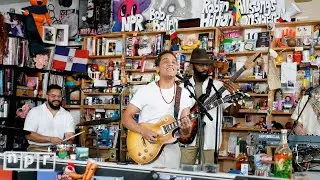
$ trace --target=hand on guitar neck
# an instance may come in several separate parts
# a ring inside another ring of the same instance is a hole
[[[237,92],[239,89],[240,88],[239,85],[234,83],[229,80],[224,80],[222,81],[225,88],[231,93]]]

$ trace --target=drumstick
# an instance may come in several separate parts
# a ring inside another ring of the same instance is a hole
[[[72,138],[81,134],[85,132],[86,131],[83,131],[81,132],[69,137],[69,138],[64,139],[62,142],[64,142]]]

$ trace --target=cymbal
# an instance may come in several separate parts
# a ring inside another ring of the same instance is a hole
[[[2,125],[1,127],[0,125],[0,133],[8,135],[19,136],[23,136],[31,134],[31,133],[32,132],[21,129],[13,127],[7,127]]]
[[[94,120],[82,122],[76,125],[77,126],[91,126],[95,125],[108,124],[112,122],[116,122],[120,120],[121,119],[106,118],[102,118],[99,120]]]

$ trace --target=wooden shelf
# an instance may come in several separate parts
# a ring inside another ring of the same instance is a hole
[[[173,53],[177,53],[186,54],[191,54],[192,52],[192,50],[181,50],[177,51],[173,51]],[[212,53],[212,50],[206,50],[207,53]]]
[[[80,105],[64,105],[63,108],[68,109],[80,109]]]
[[[268,80],[266,79],[238,79],[234,82],[265,82]]]
[[[103,105],[84,105],[83,108],[88,109],[111,109],[115,110],[119,109],[119,105],[117,104],[105,104]]]
[[[233,56],[245,56],[252,55],[256,53],[267,53],[267,50],[264,50],[260,51],[246,51],[238,52],[224,53],[219,53],[220,55]]]
[[[291,110],[288,112],[287,112],[280,110],[274,110],[270,113],[273,115],[292,115],[293,114],[293,110]]]
[[[311,49],[311,46],[302,46],[300,47],[290,47],[278,48],[280,47],[276,48],[271,48],[276,51],[281,51],[285,52],[290,51],[295,51],[295,48],[301,48],[301,47],[305,50],[307,50]],[[315,46],[315,49],[318,50],[320,49],[320,46]]]
[[[33,97],[23,96],[16,96],[16,98],[23,99],[31,99],[37,101],[46,101],[46,98]]]
[[[110,95],[111,96],[116,95],[120,95],[120,93],[107,93],[93,92],[87,92],[83,94],[86,96],[105,96]]]
[[[267,110],[263,110],[249,109],[240,109],[238,113],[242,113],[253,114],[267,114]]]
[[[89,56],[89,59],[107,59],[118,58],[122,58],[122,55],[105,55],[103,56]]]
[[[99,148],[99,150],[117,150],[117,148],[107,147],[101,146],[97,147],[93,146],[90,146],[89,149],[95,149]]]
[[[142,72],[141,71],[141,69],[127,69],[124,71],[128,72],[144,73],[151,72],[156,72],[156,69],[146,69]]]
[[[249,93],[250,97],[268,97],[268,94],[259,94],[253,93]]]
[[[267,132],[267,129],[261,129],[247,128],[222,128],[222,131],[243,131],[248,132],[246,131],[259,132]],[[271,130],[271,132],[280,132],[280,130]]]
[[[110,138],[98,137],[98,140],[105,140],[103,139],[108,140],[112,140],[115,138]],[[97,139],[97,137],[95,136],[86,136],[87,139]]]
[[[224,156],[220,156],[219,155],[218,160],[225,160],[234,161],[237,159],[233,157]]]
[[[141,60],[143,56],[127,56],[124,58],[129,59],[137,59]],[[158,57],[156,56],[145,56],[145,60],[150,59],[154,59]]]
[[[131,85],[145,85],[149,83],[150,82],[140,81],[128,81],[127,83]]]

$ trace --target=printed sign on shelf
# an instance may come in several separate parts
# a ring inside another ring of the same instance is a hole
[[[6,170],[27,171],[55,171],[56,155],[55,153],[37,152],[28,152],[10,151],[6,151],[8,152],[4,152],[3,169]]]

